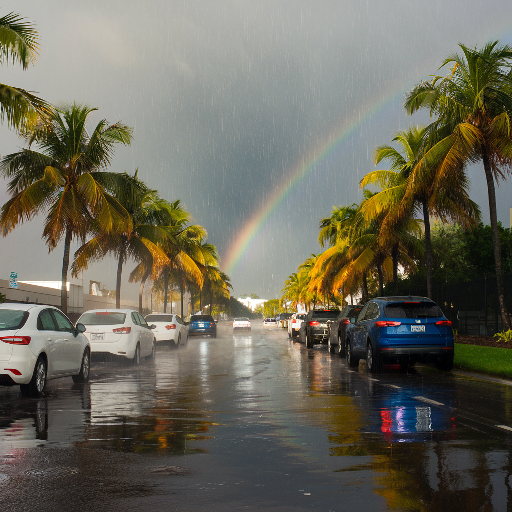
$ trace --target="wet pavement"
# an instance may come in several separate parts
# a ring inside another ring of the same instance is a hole
[[[220,325],[218,339],[191,337],[187,345],[180,347],[159,346],[155,362],[135,368],[115,362],[95,362],[89,385],[74,385],[70,379],[50,381],[44,399],[21,398],[18,388],[0,388],[0,503],[6,508],[19,511],[223,510],[428,511],[512,510],[512,387],[507,383],[421,366],[406,373],[392,367],[373,377],[362,365],[354,372],[322,345],[310,350],[287,338],[286,330],[256,326],[250,334],[232,334],[229,324]]]

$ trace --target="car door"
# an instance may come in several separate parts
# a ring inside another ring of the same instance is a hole
[[[143,316],[138,313],[137,314],[141,326],[144,332],[145,345],[146,349],[145,355],[147,356],[151,354],[153,347],[154,339],[154,335],[152,330],[149,325],[145,320]]]
[[[350,338],[352,342],[352,349],[354,353],[361,353],[363,350],[363,343],[365,347],[365,332],[367,318],[367,314],[371,304],[369,301],[362,309],[356,322],[350,332]]]
[[[62,352],[59,358],[61,365],[58,372],[66,373],[77,372],[81,366],[82,354],[82,344],[81,337],[75,335],[75,328],[67,317],[60,311],[55,309],[51,311],[54,317],[55,322],[57,326],[59,350]]]
[[[360,340],[360,344],[359,346],[360,350],[366,352],[367,339],[370,337],[370,332],[375,323],[375,319],[379,317],[379,306],[374,302],[370,302],[366,311],[365,316],[361,323]]]
[[[59,352],[59,345],[57,341],[60,335],[55,324],[54,318],[49,309],[44,309],[39,313],[37,323],[37,328],[40,333],[43,344],[47,357],[48,366],[47,371],[49,378],[59,373],[59,369],[63,363],[58,359],[62,356]]]

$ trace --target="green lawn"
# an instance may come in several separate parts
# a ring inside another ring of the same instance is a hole
[[[496,375],[512,379],[512,349],[500,348],[498,345],[497,348],[474,345],[456,343],[454,353],[454,367],[468,370]]]

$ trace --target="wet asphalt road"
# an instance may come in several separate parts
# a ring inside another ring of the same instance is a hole
[[[446,374],[425,366],[406,373],[392,367],[373,377],[362,366],[354,372],[322,345],[310,350],[288,338],[285,330],[255,326],[250,334],[233,334],[229,325],[220,325],[218,339],[191,337],[186,347],[159,346],[155,363],[134,368],[118,363],[95,362],[89,385],[75,386],[69,378],[50,382],[44,399],[21,398],[18,388],[0,388],[0,502],[5,509],[20,511],[231,510],[407,511],[512,510],[512,385],[453,372]]]

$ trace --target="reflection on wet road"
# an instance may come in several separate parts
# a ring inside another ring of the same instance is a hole
[[[289,339],[283,329],[253,327],[252,333],[233,335],[228,325],[219,325],[219,338],[191,338],[185,347],[159,346],[155,362],[135,368],[117,363],[95,363],[90,384],[79,387],[66,378],[49,383],[47,396],[40,399],[21,398],[18,388],[0,388],[0,494],[3,505],[18,510],[49,510],[304,510],[469,510],[508,510],[512,508],[512,386],[421,366],[407,373],[391,368],[373,377],[363,367],[351,372],[343,361],[318,345],[312,351]]]

